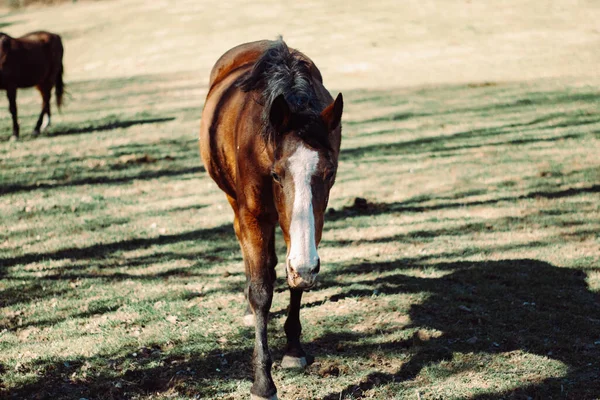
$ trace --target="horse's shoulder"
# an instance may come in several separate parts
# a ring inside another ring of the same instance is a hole
[[[243,44],[242,44],[232,48],[222,55],[217,61],[211,71],[209,83],[209,88],[212,88],[216,84],[223,80],[228,74],[237,69],[244,66],[253,64],[265,51],[274,42],[267,40],[262,40]]]

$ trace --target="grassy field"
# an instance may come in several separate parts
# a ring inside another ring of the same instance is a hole
[[[209,69],[220,52],[249,38],[236,22],[245,17],[253,39],[284,33],[289,43],[316,58],[331,91],[342,90],[346,103],[341,160],[320,249],[323,266],[318,287],[304,295],[302,317],[305,348],[317,358],[303,373],[273,368],[281,399],[600,399],[600,101],[597,47],[600,35],[591,22],[600,10],[585,1],[566,15],[567,2],[525,23],[529,5],[510,12],[504,2],[496,26],[474,21],[463,26],[463,20],[493,12],[475,4],[466,15],[448,10],[462,28],[445,37],[439,10],[412,3],[387,15],[383,6],[369,10],[377,25],[351,25],[363,15],[360,3],[346,8],[332,24],[337,30],[330,43],[347,43],[340,48],[315,39],[326,29],[317,17],[312,24],[288,24],[290,16],[321,15],[337,5],[277,9],[283,18],[266,5],[206,10],[193,5],[108,1],[28,10],[3,15],[4,30],[16,35],[40,24],[64,34],[69,98],[63,114],[55,114],[49,133],[34,141],[29,134],[39,113],[40,97],[33,89],[18,92],[22,142],[7,142],[12,128],[7,110],[0,117],[0,397],[11,399],[248,399],[254,331],[242,325],[244,272],[227,201],[206,174],[198,156],[197,136]],[[288,297],[284,280],[279,279],[272,309],[270,341],[275,360],[280,361],[285,340],[283,329]],[[504,36],[496,50],[486,50],[485,44],[505,31],[501,23],[515,14],[513,39]],[[205,52],[188,39],[198,34],[212,35]],[[415,24],[389,37],[395,18]],[[355,30],[361,41],[378,45],[350,51]],[[391,53],[399,57],[399,69],[382,63]],[[443,53],[454,40],[469,51]],[[537,50],[518,60],[509,55],[529,48]],[[426,33],[409,46],[419,25]],[[543,49],[549,50],[558,63],[549,64]],[[195,21],[211,21],[210,26],[191,24]],[[137,40],[113,41],[121,35]],[[556,42],[557,29],[565,40]],[[282,238],[278,253],[285,254]]]

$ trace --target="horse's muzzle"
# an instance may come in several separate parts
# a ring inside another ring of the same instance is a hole
[[[316,265],[312,266],[304,266],[296,268],[292,265],[289,258],[286,263],[286,271],[288,284],[290,288],[295,289],[302,289],[304,290],[312,288],[316,284],[316,279],[320,269],[320,260],[317,260]]]

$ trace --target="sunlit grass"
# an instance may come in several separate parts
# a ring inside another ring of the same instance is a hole
[[[288,296],[284,279],[278,279],[269,328],[276,384],[282,399],[590,398],[598,398],[600,369],[600,236],[600,97],[593,77],[471,83],[412,85],[375,84],[379,89],[346,89],[342,154],[319,253],[323,263],[319,286],[303,296],[303,340],[316,361],[303,372],[284,371],[278,366],[286,340],[283,332]],[[47,23],[63,24],[73,79],[67,82],[71,97],[62,114],[55,113],[49,133],[34,141],[29,135],[39,111],[39,95],[33,90],[18,91],[22,141],[9,144],[10,118],[7,112],[0,114],[0,394],[8,398],[89,399],[219,398],[246,399],[249,393],[254,332],[242,325],[244,275],[228,202],[200,165],[197,138],[208,69],[221,42],[204,39],[211,47],[187,64],[194,41],[186,41],[167,55],[154,54],[144,41],[134,53],[129,45],[117,48],[108,63],[85,59],[98,51],[80,41],[89,36],[110,40],[124,35],[117,25],[93,26],[64,17]],[[377,76],[372,72],[355,72],[322,51],[326,80],[344,88],[369,86]],[[86,4],[104,23],[115,14],[108,2]],[[131,38],[143,37],[155,20],[139,18]],[[15,27],[28,28],[43,11],[29,10]],[[122,20],[140,12],[133,4],[121,3]],[[164,24],[186,15],[179,4]],[[147,2],[145,12],[155,16],[163,11]],[[278,233],[280,261],[286,250]],[[51,11],[71,13],[65,4]],[[250,34],[234,31],[230,39]],[[139,75],[134,65],[146,61]],[[200,63],[204,70],[188,72]]]
[[[556,127],[531,123],[526,131],[513,130],[515,124],[555,113],[552,101],[543,102],[532,112],[529,103],[485,111],[492,106],[482,101],[453,108],[429,105],[426,116],[407,116],[395,120],[386,140],[361,133],[388,124],[388,120],[364,116],[364,125],[353,111],[362,103],[361,113],[376,113],[381,100],[349,103],[344,150],[320,251],[324,264],[319,288],[304,295],[303,336],[316,361],[303,375],[273,369],[282,398],[402,398],[418,392],[422,398],[464,398],[506,393],[550,394],[565,388],[584,397],[597,389],[589,377],[599,371],[588,362],[598,356],[600,329],[592,311],[597,308],[600,213],[597,200],[600,165],[593,149],[599,147],[598,122],[589,122],[596,114],[564,111]],[[121,109],[116,100],[103,118],[92,117],[93,102],[106,103],[102,97],[88,104],[73,103],[45,138],[3,144],[2,175],[2,298],[1,341],[4,391],[19,398],[41,390],[54,399],[105,393],[110,397],[247,397],[253,332],[241,325],[244,277],[227,203],[200,166],[194,130],[198,123],[174,100],[158,113]],[[283,326],[287,298],[284,281],[278,282],[269,337],[277,359],[284,344]],[[411,91],[413,114],[418,114],[420,95],[431,99],[437,88]],[[458,86],[442,89],[467,98],[475,96],[480,88]],[[152,90],[152,78],[131,82],[137,91]],[[529,96],[518,86],[498,85],[498,90]],[[505,119],[510,121],[507,128],[485,128]],[[543,93],[545,82],[539,81],[535,94],[544,99]],[[393,91],[381,97],[394,104]],[[128,81],[122,81],[119,90],[128,91]],[[93,82],[81,83],[93,92]]]

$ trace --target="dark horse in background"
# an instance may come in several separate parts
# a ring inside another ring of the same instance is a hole
[[[218,60],[211,72],[208,94],[202,115],[200,135],[200,152],[208,173],[225,193],[235,215],[234,228],[242,250],[247,280],[246,294],[255,325],[254,378],[251,394],[252,399],[277,399],[276,390],[271,374],[272,363],[267,340],[268,313],[272,302],[276,263],[275,230],[277,223],[281,226],[287,247],[286,272],[290,293],[290,304],[284,328],[287,338],[287,345],[282,363],[283,368],[305,367],[307,363],[300,341],[301,326],[299,316],[302,293],[313,286],[320,268],[320,261],[317,250],[321,237],[328,197],[336,175],[341,138],[342,94],[334,100],[323,85],[320,71],[307,56],[288,47],[282,40],[245,43],[228,51]]]
[[[63,45],[59,35],[42,31],[29,33],[19,38],[13,38],[6,34],[0,32],[0,89],[6,90],[13,123],[13,130],[12,139],[17,140],[19,136],[19,127],[17,115],[16,94],[18,88],[26,88],[35,86],[41,93],[43,101],[42,110],[33,132],[33,136],[37,136],[50,125],[50,101],[52,88],[56,86],[56,102],[60,110],[64,90],[62,57],[63,59]]]

